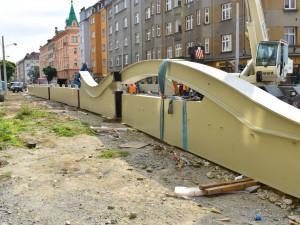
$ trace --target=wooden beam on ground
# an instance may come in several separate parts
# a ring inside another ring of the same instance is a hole
[[[202,190],[209,188],[220,186],[232,184],[239,183],[247,181],[251,181],[254,179],[250,178],[245,178],[243,179],[236,180],[221,182],[213,183],[200,185],[199,188]]]
[[[260,182],[252,180],[253,181],[248,181],[244,182],[231,184],[214,187],[205,189],[203,191],[205,195],[211,195],[223,193],[245,189],[245,188],[257,185],[261,184],[260,183]]]

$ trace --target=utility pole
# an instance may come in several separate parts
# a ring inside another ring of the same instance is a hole
[[[2,35],[2,45],[3,59],[3,63],[4,77],[5,93],[6,96],[8,94],[7,85],[7,77],[6,68],[5,53],[4,38]],[[2,86],[2,83],[1,84]]]

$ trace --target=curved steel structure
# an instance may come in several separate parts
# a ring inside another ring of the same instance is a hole
[[[180,82],[205,96],[201,101],[173,100],[173,113],[169,115],[168,110],[169,100],[153,96],[122,94],[122,121],[127,124],[162,140],[170,144],[184,149],[239,173],[246,175],[283,192],[300,198],[300,181],[298,177],[300,153],[300,110],[285,103],[257,87],[235,76],[208,66],[182,60],[168,60],[166,68],[166,79]],[[80,100],[80,107],[107,116],[116,116],[115,112],[117,107],[115,95],[116,91],[120,90],[120,84],[129,84],[150,76],[157,76],[163,60],[150,60],[134,64],[121,71],[121,82],[115,82],[112,74],[108,75],[99,85],[90,83],[88,76],[81,75],[82,87],[79,92]],[[37,93],[31,86],[30,92]],[[64,102],[63,95],[60,102]]]

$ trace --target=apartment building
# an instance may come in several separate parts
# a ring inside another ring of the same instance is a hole
[[[107,14],[107,27],[108,35],[107,33],[108,47],[108,71],[119,71],[123,69],[127,66],[143,59],[143,21],[142,8],[145,1],[139,0],[114,0],[112,1],[108,1],[105,6]]]
[[[60,85],[64,84],[69,83],[74,79],[80,68],[79,61],[79,57],[80,53],[78,48],[79,42],[78,31],[79,33],[79,24],[73,7],[73,3],[71,3],[71,7],[68,18],[65,22],[65,30],[59,30],[55,27],[55,34],[53,38],[48,40],[46,44],[40,47],[40,75],[42,78],[44,74],[42,70],[44,67],[51,66],[55,67],[57,71],[57,81]]]
[[[30,55],[28,52],[24,58],[16,63],[16,71],[17,77],[16,81],[20,81],[25,83],[26,84],[30,83],[31,78],[29,75],[31,69],[35,66],[39,66],[39,57],[40,53],[35,52],[31,52]]]
[[[80,51],[80,55],[79,59],[80,61],[80,65],[81,67],[84,63],[88,63],[88,65],[91,65],[90,45],[90,33],[89,16],[93,14],[92,13],[93,7],[88,7],[86,10],[85,7],[81,9],[80,14],[80,21],[79,25],[80,29],[78,34],[80,39],[79,47]]]
[[[211,66],[234,73],[236,65],[241,71],[251,57],[249,42],[245,34],[247,18],[246,11],[246,0],[107,0],[103,3],[107,14],[107,47],[108,57],[107,61],[108,71],[119,71],[123,69],[127,66],[141,60],[154,59],[179,58],[190,58],[188,48],[195,45],[200,45],[204,47],[204,63]],[[299,14],[300,0],[261,0],[266,20],[270,40],[276,40],[285,39],[289,44],[289,57],[294,60],[294,66],[299,72],[300,56],[300,40],[298,20]],[[239,66],[235,64],[236,39],[239,41]],[[238,39],[236,34],[237,8],[239,6],[239,28]]]

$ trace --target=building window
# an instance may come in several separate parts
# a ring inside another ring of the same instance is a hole
[[[194,1],[192,0],[186,0],[186,3],[190,3]]]
[[[105,44],[102,44],[102,51],[105,52],[106,48]]]
[[[205,8],[205,24],[209,24],[209,8]]]
[[[124,0],[123,5],[124,9],[128,8],[127,7],[127,0]]]
[[[92,63],[92,67],[95,67],[95,60],[93,60]]]
[[[179,57],[182,56],[182,45],[181,44],[177,44],[176,46],[175,44],[175,57]]]
[[[135,57],[136,55],[135,59],[136,57],[136,62],[139,62],[140,61],[139,57],[139,53],[136,53]]]
[[[124,57],[124,64],[127,65],[128,65],[128,57],[127,53]]]
[[[77,53],[77,48],[74,48],[74,55],[78,54]]]
[[[136,12],[135,17],[134,23],[137,24],[139,23],[139,13],[137,13]]]
[[[91,34],[91,38],[95,38],[95,33],[94,30]]]
[[[115,22],[115,31],[118,32],[119,30],[118,22]]]
[[[157,1],[156,7],[157,5],[156,12],[158,15],[160,12],[160,1]]]
[[[119,47],[119,42],[117,38],[115,41],[115,49],[118,49]]]
[[[155,49],[153,47],[152,54],[152,58],[155,59]]]
[[[172,58],[172,46],[168,46],[170,47],[167,47],[167,59]]]
[[[92,50],[91,48],[92,53],[95,53],[95,46],[92,46]]]
[[[182,6],[181,5],[181,0],[175,0],[174,7]]]
[[[102,22],[106,21],[105,20],[105,16],[106,15],[102,14]]]
[[[172,33],[172,22],[168,22],[170,23],[166,23],[166,35],[171,35]]]
[[[197,10],[197,25],[200,25],[201,23],[201,11],[199,10]]]
[[[139,33],[135,33],[135,44],[139,44]]]
[[[189,48],[194,46],[194,43],[192,42],[188,42],[190,43],[186,43],[186,56],[189,57],[190,57],[189,50]]]
[[[134,4],[138,4],[139,0],[134,0]]]
[[[155,35],[155,25],[152,25],[152,30],[151,28],[152,32],[152,36],[154,39]]]
[[[74,67],[77,67],[78,63],[77,64],[77,60],[74,60]]]
[[[181,32],[182,31],[181,26],[181,19],[179,19],[175,21],[175,33]]]
[[[296,9],[296,0],[285,0],[285,9]]]
[[[124,39],[124,46],[128,46],[128,38],[126,36]]]
[[[128,24],[128,21],[126,16],[123,20],[123,27],[126,28],[127,28]]]
[[[105,29],[102,29],[102,37],[105,37]]]
[[[115,15],[116,14],[119,12],[118,5],[117,3],[114,7],[115,11]]]
[[[121,65],[120,64],[119,60],[119,56],[117,56],[115,57],[116,65],[117,66]]]
[[[189,15],[191,16],[187,16],[186,19],[186,30],[190,30],[193,29],[193,15]]]
[[[112,33],[112,29],[113,31],[112,26],[111,24],[109,27],[109,33],[111,36]]]
[[[112,51],[112,42],[109,42],[109,51]]]
[[[146,32],[146,39],[147,41],[151,40],[151,29],[147,29]]]
[[[106,59],[103,59],[102,64],[103,67],[106,67]]]
[[[222,52],[227,52],[232,50],[232,46],[231,35],[223,35],[222,38]]]
[[[91,24],[94,24],[94,17],[92,17],[91,20]]]
[[[113,67],[113,60],[114,59],[110,58],[110,67]]]
[[[151,60],[151,51],[147,51],[146,55],[146,59],[149,60]]]
[[[150,7],[149,7],[145,9],[145,13],[146,15],[145,14],[146,19],[150,19],[151,18],[151,14]]]
[[[157,51],[157,59],[161,59],[161,48],[158,48]]]
[[[209,38],[205,38],[205,53],[208,54],[209,54]]]
[[[170,11],[172,8],[172,0],[166,0],[166,11]]]
[[[112,10],[110,8],[108,12],[109,17],[112,17]]]
[[[295,45],[296,35],[295,37],[296,33],[296,28],[292,27],[288,27],[284,28],[284,40],[290,45]]]
[[[155,11],[154,4],[154,3],[151,3],[151,15],[154,15],[154,9]]]
[[[222,7],[222,20],[227,20],[231,18],[232,16],[231,12],[232,10],[232,4],[230,3],[226,3],[228,4],[223,4]]]
[[[160,31],[160,25],[157,25],[157,37],[160,37],[161,36]]]

